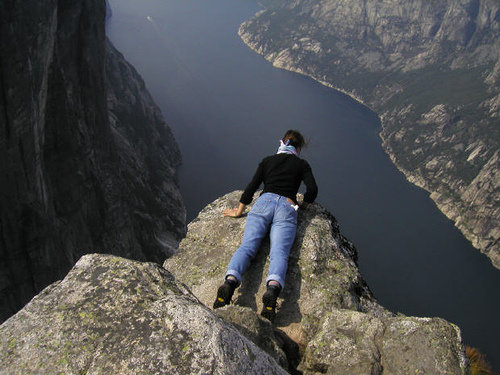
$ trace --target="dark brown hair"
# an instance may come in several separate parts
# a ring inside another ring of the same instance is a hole
[[[284,144],[285,143],[290,140],[290,145],[294,147],[298,150],[302,149],[307,146],[305,139],[301,133],[295,130],[288,130],[285,134],[282,140]]]

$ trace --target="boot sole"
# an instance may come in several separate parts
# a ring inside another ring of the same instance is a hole
[[[273,294],[266,292],[263,296],[262,300],[263,302],[263,307],[260,315],[266,318],[272,322],[274,321],[276,314],[275,307],[276,309],[276,298]]]
[[[218,290],[216,299],[213,305],[214,309],[222,307],[230,304],[232,296],[234,292],[234,289],[229,285],[225,283],[221,286],[220,286]]]

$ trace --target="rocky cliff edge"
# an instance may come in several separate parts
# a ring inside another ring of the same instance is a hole
[[[333,216],[318,204],[300,212],[297,237],[291,253],[287,284],[281,296],[275,325],[257,315],[266,275],[268,244],[266,240],[230,305],[214,311],[210,308],[230,258],[241,239],[246,219],[224,218],[220,211],[237,203],[240,192],[233,192],[208,205],[189,226],[187,236],[181,243],[178,253],[164,263],[164,267],[151,263],[143,263],[113,256],[93,254],[82,257],[64,280],[51,285],[31,301],[26,307],[0,326],[0,374],[65,373],[108,374],[284,374],[289,373],[322,374],[468,374],[459,328],[439,318],[420,318],[395,315],[378,304],[357,269],[355,248],[341,233]]]

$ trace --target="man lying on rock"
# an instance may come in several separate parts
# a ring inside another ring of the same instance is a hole
[[[280,141],[280,146],[276,154],[264,158],[260,163],[252,179],[241,196],[239,206],[235,208],[223,210],[224,216],[241,217],[246,207],[252,200],[254,194],[263,182],[264,186],[262,193],[256,201],[248,215],[243,238],[241,245],[234,254],[228,266],[223,285],[218,288],[217,295],[213,308],[218,308],[229,304],[235,290],[240,284],[244,273],[257,253],[261,242],[269,230],[270,236],[270,262],[268,276],[266,280],[267,290],[262,297],[263,305],[261,315],[269,320],[274,321],[277,298],[284,286],[290,250],[295,238],[297,227],[297,212],[299,208],[296,198],[300,186],[303,181],[307,189],[301,207],[305,208],[316,199],[318,190],[312,170],[308,162],[298,157],[306,142],[300,132],[293,130],[288,130]]]

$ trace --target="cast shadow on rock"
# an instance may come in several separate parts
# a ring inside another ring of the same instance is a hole
[[[301,255],[301,251],[305,233],[307,228],[310,224],[309,216],[305,214],[302,210],[299,210],[297,230],[297,234],[290,253],[286,279],[286,284],[281,294],[276,316],[275,325],[284,327],[294,323],[300,323],[302,319],[299,303],[302,281],[302,274],[299,262]]]
[[[234,303],[243,306],[251,308],[253,311],[257,311],[257,301],[259,289],[265,281],[266,264],[270,251],[270,245],[269,234],[266,234],[255,257],[252,261],[248,269],[243,276],[240,289],[240,293]]]

